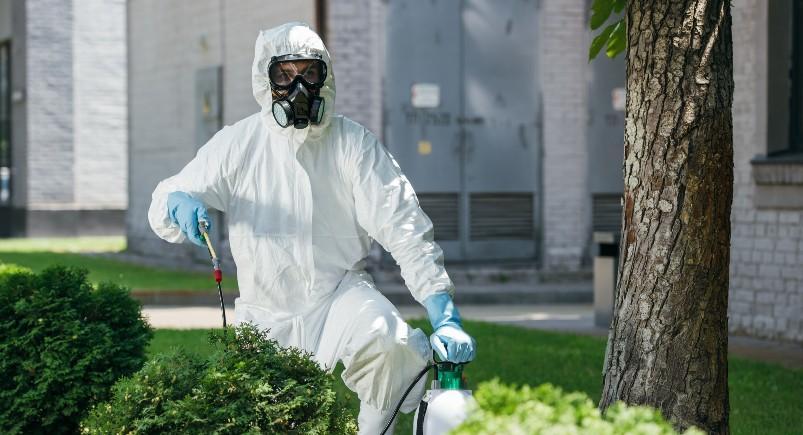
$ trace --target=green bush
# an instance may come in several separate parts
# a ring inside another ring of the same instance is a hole
[[[0,265],[0,433],[75,433],[91,403],[108,399],[111,387],[118,378],[129,375],[139,369],[145,361],[144,349],[153,334],[141,315],[140,304],[130,297],[127,290],[111,283],[100,284],[96,290],[87,282],[87,270],[52,266],[37,275],[26,269],[8,265]]]
[[[489,382],[481,384],[475,393],[476,402],[469,413],[468,419],[450,433],[456,435],[507,434],[511,435],[536,434],[621,435],[627,434],[644,435],[668,435],[677,433],[658,411],[647,407],[637,406],[628,406],[618,403],[608,409],[603,417],[588,396],[581,392],[565,393],[559,388],[546,384],[533,388],[526,386],[519,388],[503,385],[497,379]],[[688,429],[685,434],[704,434],[696,429]]]
[[[122,380],[114,386],[112,399],[95,407],[82,425],[82,432],[89,434],[110,434],[114,433],[149,434],[174,433],[204,434],[208,433],[229,434],[255,433],[340,434],[356,433],[356,422],[344,404],[337,402],[333,387],[334,377],[324,372],[308,355],[297,349],[281,347],[252,325],[244,325],[223,333],[212,333],[211,339],[217,350],[207,360],[181,350],[157,356],[148,362],[143,369],[130,378]]]
[[[2,263],[0,266],[0,281],[4,280],[5,278],[15,274],[24,273],[30,273],[31,271],[30,269],[13,264],[8,264]]]

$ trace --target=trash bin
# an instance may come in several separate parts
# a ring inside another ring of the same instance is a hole
[[[612,319],[616,285],[618,257],[619,234],[611,232],[593,232],[593,239],[596,249],[593,264],[594,324],[598,327],[608,328]]]

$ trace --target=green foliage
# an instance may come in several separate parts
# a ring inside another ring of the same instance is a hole
[[[590,26],[592,30],[596,30],[606,23],[613,14],[614,16],[614,22],[606,27],[593,39],[589,49],[589,62],[596,57],[603,47],[606,47],[606,56],[612,58],[625,50],[627,43],[627,37],[625,21],[623,17],[619,16],[626,6],[626,0],[594,0],[591,6],[591,11]]]
[[[7,277],[14,276],[12,275],[23,273],[30,273],[31,271],[30,269],[13,264],[0,264],[0,283]]]
[[[145,347],[153,334],[141,315],[140,304],[129,296],[128,290],[110,283],[101,284],[95,290],[88,281],[86,269],[51,267],[38,274],[12,265],[0,265],[0,433],[74,433],[90,404],[107,398],[111,387],[118,378],[129,375],[139,369],[145,361]]]
[[[497,379],[480,385],[475,394],[476,402],[467,419],[463,424],[451,432],[454,435],[504,434],[543,434],[616,435],[633,434],[668,435],[677,433],[658,411],[645,407],[616,404],[609,409],[605,415],[601,415],[589,397],[581,392],[565,393],[559,388],[546,384],[533,388],[526,386],[517,388],[501,384]],[[685,434],[703,434],[699,430],[689,429]]]
[[[308,355],[297,349],[281,347],[252,325],[244,325],[235,329],[210,334],[216,350],[208,359],[182,350],[156,356],[132,377],[119,382],[114,386],[112,400],[95,407],[82,425],[82,432],[88,434],[130,433],[135,434],[184,433],[195,434],[209,433],[230,434],[253,433],[341,434],[356,433],[356,422],[348,410],[337,401],[333,385],[334,377],[323,371]]]

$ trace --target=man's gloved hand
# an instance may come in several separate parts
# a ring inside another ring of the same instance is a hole
[[[199,229],[199,222],[203,221],[207,222],[208,228],[211,228],[211,221],[208,215],[206,207],[203,203],[184,192],[173,192],[168,195],[167,203],[169,215],[172,222],[178,225],[190,241],[200,246],[206,246]]]
[[[475,358],[476,341],[462,329],[460,315],[448,293],[436,293],[423,301],[423,305],[427,309],[427,313],[434,330],[430,340],[433,349],[441,360],[457,363],[462,363],[471,361]]]

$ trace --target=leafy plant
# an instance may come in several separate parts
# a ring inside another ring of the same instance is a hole
[[[118,378],[129,375],[139,369],[145,361],[144,349],[153,334],[141,315],[140,304],[129,296],[128,290],[110,283],[101,284],[95,290],[87,280],[87,271],[83,269],[58,267],[49,268],[38,274],[16,266],[0,265],[0,433],[74,433],[90,404],[107,398],[111,387]]]
[[[266,333],[246,324],[229,331],[212,333],[211,339],[217,350],[208,360],[182,350],[157,356],[132,377],[119,382],[114,386],[112,399],[95,407],[82,425],[82,432],[88,434],[128,433],[137,434],[183,433],[194,434],[208,433],[229,434],[255,433],[340,434],[356,433],[356,422],[344,404],[337,402],[333,386],[334,378],[322,370],[308,355],[297,349],[280,347],[276,342],[268,339]]]
[[[618,15],[624,10],[626,4],[626,0],[594,0],[591,6],[591,13],[590,24],[591,30],[596,30],[603,26],[613,14],[615,18],[614,22],[605,27],[592,41],[589,50],[589,61],[594,59],[604,46],[606,49],[606,56],[612,58],[625,50],[627,45],[627,36],[625,18]]]
[[[677,433],[658,411],[647,407],[629,406],[619,403],[610,408],[605,415],[601,415],[589,397],[581,392],[565,393],[559,388],[546,384],[534,388],[527,386],[519,388],[503,385],[497,379],[480,385],[475,394],[476,401],[466,421],[450,433],[454,435],[508,434],[512,435],[527,434],[626,435],[624,434],[668,435]],[[689,429],[684,434],[691,435],[704,433],[696,429]]]

